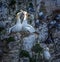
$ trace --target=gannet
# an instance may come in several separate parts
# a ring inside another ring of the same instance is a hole
[[[47,46],[45,49],[44,47],[43,55],[45,60],[48,61],[50,60],[51,56],[50,51],[49,53],[49,48]]]
[[[20,13],[17,13],[17,21],[15,25],[10,28],[9,29],[9,34],[12,32],[20,32],[22,30],[22,26],[20,16],[22,12],[18,12]]]
[[[34,27],[29,24],[28,24],[27,20],[28,22],[27,17],[27,12],[25,11],[23,11],[24,15],[24,18],[22,24],[23,28],[25,31],[29,31],[31,33],[35,32],[35,31]]]

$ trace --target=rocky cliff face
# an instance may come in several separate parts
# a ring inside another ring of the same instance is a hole
[[[16,16],[15,16],[18,11],[19,13],[20,9],[22,9],[27,10],[24,8],[26,8],[25,4],[26,6],[25,0],[0,0],[0,56],[2,60],[1,62],[20,62],[20,56],[19,56],[21,49],[22,48],[27,51],[30,52],[32,47],[36,42],[36,38],[35,34],[33,34],[29,36],[22,38],[20,33],[13,33],[10,35],[8,35],[8,31],[9,27],[13,26],[15,24],[16,20]],[[39,34],[39,42],[40,44],[40,41],[42,46],[46,46],[45,45],[49,47],[50,49],[50,54],[51,52],[53,62],[60,62],[60,57],[59,59],[60,53],[60,41],[59,43],[60,39],[60,25],[59,23],[59,28],[58,29],[56,28],[55,30],[55,28],[51,30],[52,37],[54,40],[54,44],[53,42],[50,44],[45,44],[44,42],[48,37],[48,26],[47,25],[49,22],[47,24],[45,23],[41,24],[40,22],[40,27],[36,30]],[[27,3],[27,0],[26,1]],[[42,44],[43,42],[43,45]]]
[[[20,8],[18,9],[17,5],[18,5],[18,1],[17,0],[0,0],[0,31],[1,31],[0,39],[2,40],[0,42],[2,42],[3,41],[3,46],[1,46],[0,50],[2,50],[3,51],[3,55],[2,56],[3,57],[2,60],[3,62],[18,62],[19,61],[19,52],[20,52],[20,40],[18,40],[15,36],[15,40],[13,41],[13,40],[11,40],[12,42],[9,42],[9,40],[7,41],[7,38],[9,38],[9,36],[7,36],[7,32],[9,27],[12,26],[13,24],[11,24],[14,21],[15,15],[19,9],[20,10]],[[3,30],[2,28],[4,28]],[[1,48],[3,48],[3,50]],[[19,35],[19,34],[18,35]],[[19,37],[20,38],[20,37]],[[16,40],[17,39],[17,40]],[[7,42],[8,42],[8,43]],[[1,61],[1,60],[0,60]]]

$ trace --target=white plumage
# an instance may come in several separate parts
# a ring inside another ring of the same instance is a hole
[[[45,60],[50,60],[51,56],[49,52],[49,48],[47,46],[44,50],[43,55]]]
[[[9,29],[9,34],[12,32],[20,32],[22,30],[22,26],[20,16],[21,12],[20,12],[18,13],[17,14],[17,23],[13,26],[10,28]]]
[[[23,30],[28,31],[31,33],[35,32],[35,30],[29,23],[28,25],[27,18],[27,12],[23,11],[24,15],[24,18],[22,23],[23,29]]]
[[[9,29],[9,34],[12,32],[18,32],[23,31],[27,31],[31,33],[35,32],[35,30],[32,26],[27,23],[27,12],[23,11],[22,11],[18,13],[17,14],[17,23],[13,26],[10,28]],[[23,14],[24,12],[24,18],[22,24],[21,21],[20,16],[22,12]]]
[[[41,12],[40,11],[39,16],[42,16],[43,14],[43,12]]]

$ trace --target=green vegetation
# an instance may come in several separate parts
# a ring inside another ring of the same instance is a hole
[[[35,52],[35,54],[34,57],[32,58],[32,62],[34,62],[34,61],[37,62],[37,60],[40,61],[40,58],[42,58],[41,54],[42,54],[43,51],[43,48],[40,45],[39,43],[37,43],[32,47],[32,51]],[[33,59],[34,58],[34,59]]]
[[[34,59],[33,57],[32,62],[37,62],[37,60],[41,59],[38,57],[41,57],[41,52],[42,54],[43,48],[39,45],[41,44],[37,43],[32,47],[32,51],[35,52]]]
[[[29,51],[28,53],[26,50],[21,50],[20,54],[20,58],[27,57],[29,58],[30,62],[36,62],[34,57],[30,57]]]
[[[32,47],[32,51],[36,53],[41,53],[43,49],[42,48],[38,42],[37,44],[36,44]]]
[[[25,50],[21,50],[20,55],[20,57],[30,57],[29,53]]]
[[[14,37],[10,37],[6,39],[7,43],[14,41],[15,41]]]

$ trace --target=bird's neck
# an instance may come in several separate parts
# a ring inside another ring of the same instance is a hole
[[[17,18],[17,23],[21,23],[21,20],[19,16]]]
[[[25,14],[24,19],[24,23],[27,23],[27,16]]]
[[[27,16],[25,14],[24,19],[25,20],[27,20]]]

